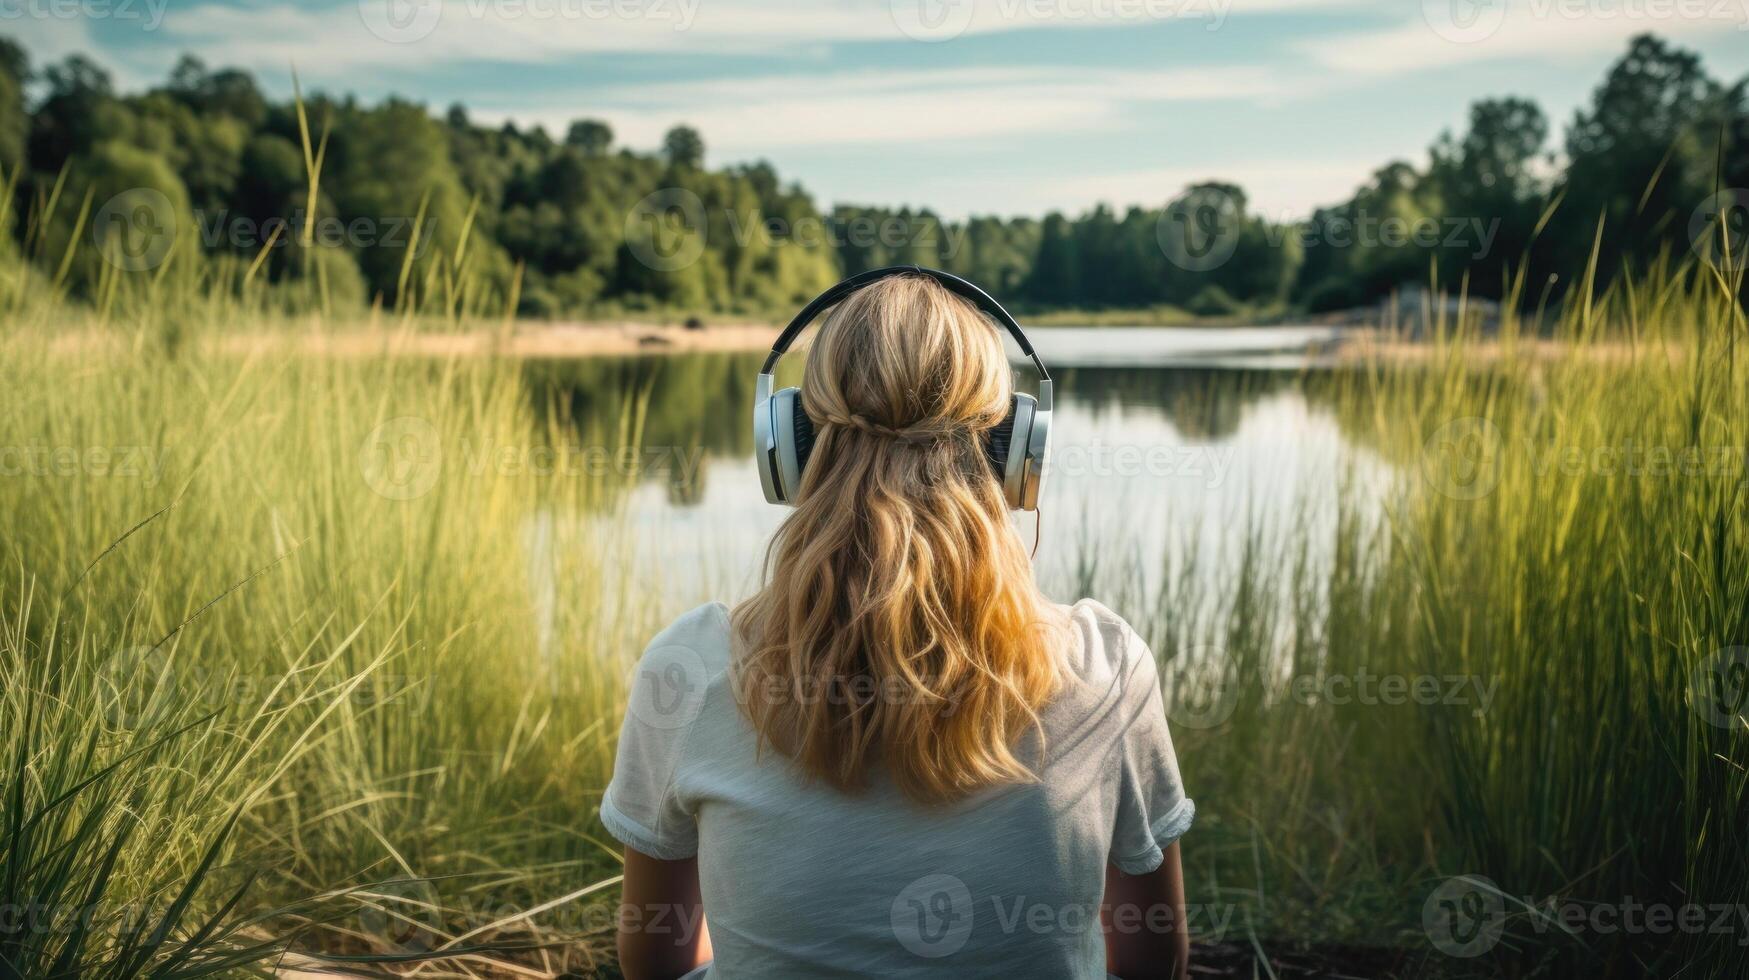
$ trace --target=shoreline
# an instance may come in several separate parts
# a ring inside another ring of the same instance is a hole
[[[304,353],[346,357],[397,355],[440,357],[491,355],[533,360],[676,353],[735,353],[768,350],[781,329],[775,325],[750,323],[725,324],[701,329],[624,322],[618,323],[559,323],[515,326],[507,330],[440,333],[408,329],[388,331],[378,328],[326,330],[281,334],[261,333],[216,337],[212,347],[222,353],[252,353],[288,343]]]
[[[390,356],[434,357],[504,356],[532,360],[677,353],[735,353],[768,350],[779,334],[779,326],[759,323],[735,323],[694,330],[678,326],[620,322],[519,324],[495,329],[479,328],[445,331],[406,326],[391,328],[368,322],[325,323],[312,320],[239,332],[197,331],[188,341],[205,353],[236,356],[284,353],[350,358]],[[127,332],[117,328],[86,325],[52,333],[43,341],[51,353],[71,356],[125,352],[152,338],[149,332]],[[29,338],[29,333],[8,338],[15,343]]]
[[[235,333],[202,332],[192,340],[205,353],[244,357],[285,353],[338,358],[407,357],[440,358],[490,356],[533,361],[696,353],[755,353],[769,350],[781,329],[775,324],[744,322],[696,328],[630,322],[570,322],[439,332],[403,326],[394,330],[371,324],[311,325]],[[1224,352],[1215,349],[1188,356],[1186,366],[1207,357],[1211,366],[1226,354],[1265,354],[1304,358],[1308,366],[1339,367],[1378,363],[1428,363],[1449,348],[1439,341],[1407,338],[1373,328],[1348,327],[1338,339],[1290,348]],[[1545,363],[1562,357],[1573,348],[1563,341],[1546,338],[1516,338],[1510,345],[1491,337],[1465,340],[1468,358],[1479,367],[1522,358]],[[123,353],[138,342],[138,336],[110,329],[87,327],[53,335],[46,344],[54,354],[80,356],[106,352]],[[1625,363],[1655,352],[1620,340],[1589,343],[1590,356],[1609,363]],[[1665,356],[1674,359],[1680,352],[1665,349]]]

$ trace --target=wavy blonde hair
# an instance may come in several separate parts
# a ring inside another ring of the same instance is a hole
[[[1011,524],[1000,484],[983,450],[983,437],[1007,412],[1013,385],[998,328],[971,304],[922,275],[880,280],[850,295],[827,316],[805,366],[802,405],[818,430],[793,510],[769,545],[763,589],[734,610],[737,692],[761,741],[797,762],[804,773],[848,792],[864,787],[871,765],[882,765],[906,797],[944,803],[989,785],[1034,778],[1016,752],[1017,742],[1062,683],[1062,615],[1036,587],[1030,561]]]

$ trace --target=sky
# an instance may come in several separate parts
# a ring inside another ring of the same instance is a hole
[[[294,66],[305,87],[374,101],[393,94],[426,103],[434,112],[461,101],[479,123],[541,124],[558,137],[577,117],[607,120],[621,145],[652,151],[676,123],[700,130],[711,166],[766,159],[820,203],[929,207],[946,216],[1079,213],[1097,204],[1159,206],[1191,182],[1217,178],[1242,185],[1254,211],[1285,220],[1346,198],[1381,165],[1397,158],[1419,163],[1442,130],[1462,130],[1470,102],[1482,97],[1516,95],[1534,98],[1551,118],[1554,144],[1633,34],[1651,31],[1699,53],[1714,76],[1729,81],[1749,73],[1749,0],[753,0],[0,0],[0,32],[22,42],[36,64],[83,52],[108,68],[125,91],[159,83],[184,52],[217,67],[245,67],[274,96],[289,95]]]

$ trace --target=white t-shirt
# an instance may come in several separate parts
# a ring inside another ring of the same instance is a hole
[[[704,907],[715,958],[706,975],[715,978],[832,977],[854,976],[1104,978],[1104,945],[1098,914],[1107,863],[1134,875],[1158,868],[1164,848],[1189,829],[1195,808],[1183,789],[1151,652],[1125,621],[1094,601],[1084,600],[1068,609],[1076,649],[1066,651],[1074,681],[1041,710],[1045,757],[1038,763],[1035,737],[1028,758],[1038,782],[996,786],[952,805],[928,806],[907,800],[877,770],[865,791],[851,795],[802,778],[790,760],[769,749],[757,758],[754,732],[736,700],[731,678],[728,610],[715,603],[688,612],[655,638],[639,662],[601,822],[613,836],[638,851],[663,860],[697,856]],[[696,928],[674,917],[646,928]]]

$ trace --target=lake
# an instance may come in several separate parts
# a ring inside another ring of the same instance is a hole
[[[1096,576],[1109,589],[1115,566],[1124,593],[1107,602],[1143,601],[1161,586],[1169,564],[1195,558],[1196,573],[1216,585],[1247,528],[1259,525],[1279,534],[1308,532],[1316,559],[1335,524],[1337,487],[1344,476],[1369,484],[1390,471],[1372,451],[1345,438],[1332,408],[1305,382],[1326,364],[1323,350],[1340,337],[1337,328],[1063,328],[1028,331],[1057,384],[1053,447],[1039,513],[1015,515],[1016,531],[1030,544],[1038,536],[1037,562],[1048,593],[1069,602]],[[642,404],[645,473],[600,521],[630,532],[624,546],[639,577],[660,592],[669,612],[715,597],[733,601],[755,587],[764,545],[788,511],[765,503],[751,458],[752,383],[764,355],[699,353],[529,365],[536,393],[579,426]],[[1018,385],[1026,391],[1034,384],[1030,362],[1016,361]],[[781,384],[799,378],[801,357],[786,358]]]

